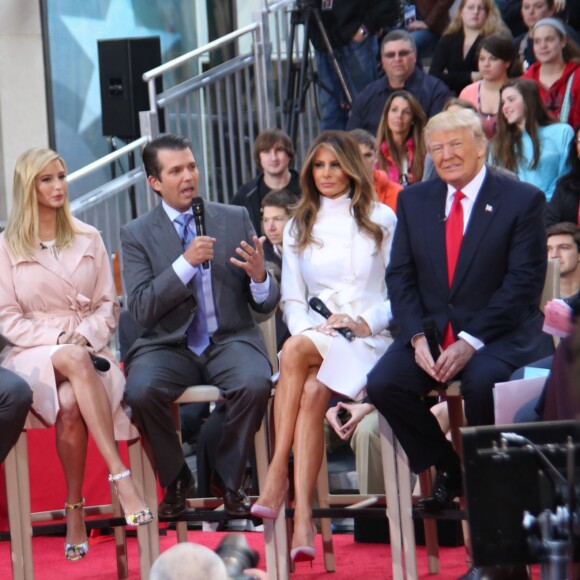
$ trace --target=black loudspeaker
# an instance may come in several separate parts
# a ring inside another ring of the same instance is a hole
[[[113,136],[125,139],[137,139],[140,135],[139,112],[149,110],[149,105],[147,84],[141,79],[143,74],[161,64],[161,56],[160,37],[146,37],[102,40],[98,40],[98,51],[102,113],[102,136]],[[162,91],[161,77],[157,77],[156,81],[157,93]]]

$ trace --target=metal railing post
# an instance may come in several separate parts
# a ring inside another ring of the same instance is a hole
[[[264,9],[259,13],[254,15],[254,20],[260,23],[257,36],[256,45],[256,64],[259,74],[259,78],[263,88],[263,97],[264,107],[260,121],[259,128],[263,129],[276,126],[276,116],[275,111],[276,105],[273,61],[272,59],[273,53],[269,18],[270,16],[268,9]]]
[[[159,128],[159,124],[158,111],[141,111],[139,114],[139,120],[141,136],[147,138],[152,139],[158,136],[160,132]]]

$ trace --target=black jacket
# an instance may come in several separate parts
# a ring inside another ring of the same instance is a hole
[[[261,235],[262,231],[261,216],[261,202],[264,197],[260,197],[260,189],[264,195],[270,191],[263,181],[263,173],[260,173],[257,177],[242,185],[232,200],[231,204],[246,207],[257,235]],[[291,178],[286,188],[298,197],[300,197],[299,175],[296,170],[290,168]]]
[[[546,208],[545,223],[547,227],[554,224],[562,222],[567,222],[578,223],[578,213],[580,198],[580,184],[571,183],[571,180],[564,179],[565,176],[558,180],[552,197]]]
[[[465,38],[463,31],[453,34],[443,35],[439,40],[436,46],[432,59],[429,71],[430,74],[445,82],[448,87],[458,95],[464,87],[472,83],[471,72],[478,72],[478,66],[476,54],[481,37],[478,37],[469,50],[464,59],[463,56],[463,46]]]
[[[330,11],[321,9],[323,2],[319,1],[312,2],[320,11],[321,19],[333,49],[348,44],[359,28],[364,25],[370,34],[374,34],[383,28],[394,24],[399,15],[399,0],[332,0]],[[317,50],[326,51],[321,35],[316,24],[312,21],[311,26],[312,34],[311,38],[314,46]]]

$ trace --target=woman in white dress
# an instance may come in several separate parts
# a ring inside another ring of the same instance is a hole
[[[14,177],[13,209],[5,232],[0,235],[0,330],[14,344],[1,364],[27,380],[33,392],[33,403],[27,426],[37,427],[55,424],[57,450],[64,472],[67,494],[65,505],[67,528],[64,553],[67,560],[79,560],[87,554],[88,542],[84,523],[82,490],[87,448],[87,430],[91,434],[109,469],[109,479],[115,484],[128,526],[147,524],[154,518],[138,492],[117,450],[115,439],[133,439],[138,435],[122,405],[124,377],[108,346],[120,312],[108,257],[101,238],[96,229],[72,217],[67,194],[65,162],[55,152],[45,148],[35,148],[25,152],[17,159]],[[109,360],[110,369],[99,374],[95,369],[89,353]]]
[[[315,556],[311,498],[324,451],[323,420],[333,390],[355,399],[365,386],[366,374],[385,351],[392,340],[388,331],[390,310],[385,283],[385,276],[396,219],[393,210],[378,202],[355,139],[341,131],[327,131],[316,138],[309,149],[301,173],[301,197],[294,214],[284,231],[281,305],[286,323],[292,335],[285,343],[280,358],[280,374],[274,404],[276,446],[262,494],[251,510],[257,517],[276,518],[283,503],[288,485],[288,457],[294,447],[295,514],[291,556],[293,560],[312,560]],[[314,297],[321,299],[333,314],[326,320],[309,306],[309,300]],[[356,337],[351,343],[336,331],[347,327]]]

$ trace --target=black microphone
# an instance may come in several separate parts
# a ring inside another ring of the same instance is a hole
[[[429,350],[434,362],[436,362],[440,355],[440,351],[438,339],[438,335],[436,327],[432,318],[423,318],[421,322],[424,334],[428,344]]]
[[[13,343],[6,337],[2,334],[0,334],[0,352],[2,352],[6,347],[10,347],[14,346],[14,343]]]
[[[326,319],[328,319],[332,314],[323,301],[316,297],[312,297],[309,301],[310,307]],[[356,337],[353,333],[349,328],[338,328],[337,331],[345,338],[349,341],[354,341]]]
[[[110,368],[110,362],[106,358],[102,357],[89,353],[93,364],[95,369],[100,372],[107,372]]]
[[[205,236],[206,234],[204,212],[204,202],[203,198],[197,197],[193,197],[191,204],[196,228],[196,232],[198,236]],[[203,269],[209,269],[209,261],[205,260],[202,265]]]
[[[441,223],[445,223],[447,221],[447,217],[444,215],[439,215],[438,218],[438,222]]]

